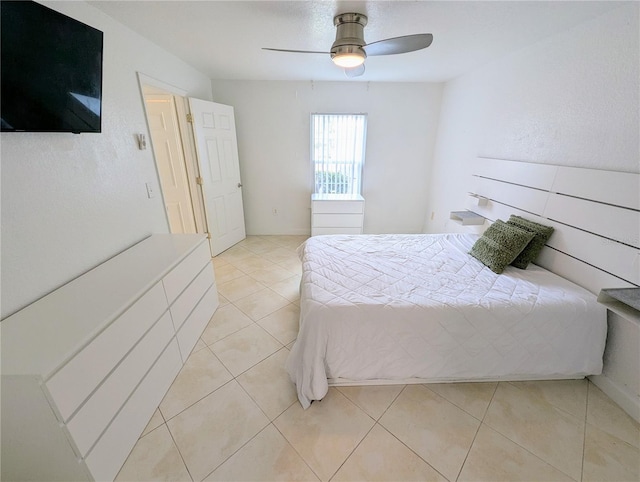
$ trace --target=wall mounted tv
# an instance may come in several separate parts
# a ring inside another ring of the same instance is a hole
[[[103,32],[35,2],[3,0],[0,5],[1,26],[0,41],[1,71],[0,123],[2,132],[101,132]]]

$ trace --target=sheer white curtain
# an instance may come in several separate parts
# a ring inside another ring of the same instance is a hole
[[[315,193],[360,194],[362,170],[365,156],[366,130],[366,124],[367,118],[365,114],[311,114],[311,155],[314,168]]]

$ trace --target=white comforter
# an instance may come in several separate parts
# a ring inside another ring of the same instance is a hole
[[[287,369],[296,386],[301,404],[306,409],[312,400],[323,399],[328,389],[328,379],[360,381],[401,382],[413,379],[428,381],[578,378],[601,372],[606,333],[606,312],[591,293],[537,266],[521,270],[509,266],[502,275],[496,275],[468,253],[476,239],[476,235],[444,234],[440,235],[391,235],[319,236],[308,239],[298,251],[303,264],[300,330],[287,362]]]

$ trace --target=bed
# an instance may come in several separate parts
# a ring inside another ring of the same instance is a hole
[[[590,292],[540,267],[532,265],[526,270],[509,267],[499,276],[468,254],[479,235],[460,233],[430,235],[336,235],[311,237],[297,250],[302,261],[300,330],[287,362],[287,369],[297,388],[298,398],[304,408],[325,396],[330,384],[370,384],[579,378],[601,373],[606,334],[606,311]]]

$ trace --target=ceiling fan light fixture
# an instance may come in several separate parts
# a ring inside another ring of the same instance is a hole
[[[433,40],[433,35],[428,33],[408,35],[380,40],[372,43],[366,43],[364,39],[364,28],[367,24],[368,20],[366,15],[358,13],[349,12],[334,16],[334,25],[336,29],[336,37],[329,52],[334,64],[344,69],[345,74],[350,78],[361,76],[365,73],[364,63],[367,56],[393,55],[416,51],[429,47]],[[298,53],[326,54],[326,51],[293,50],[285,49],[264,48],[264,50]]]
[[[366,58],[366,52],[359,46],[354,46],[344,45],[332,49],[331,54],[332,61],[338,66],[344,68],[350,68],[357,67],[363,64]]]

